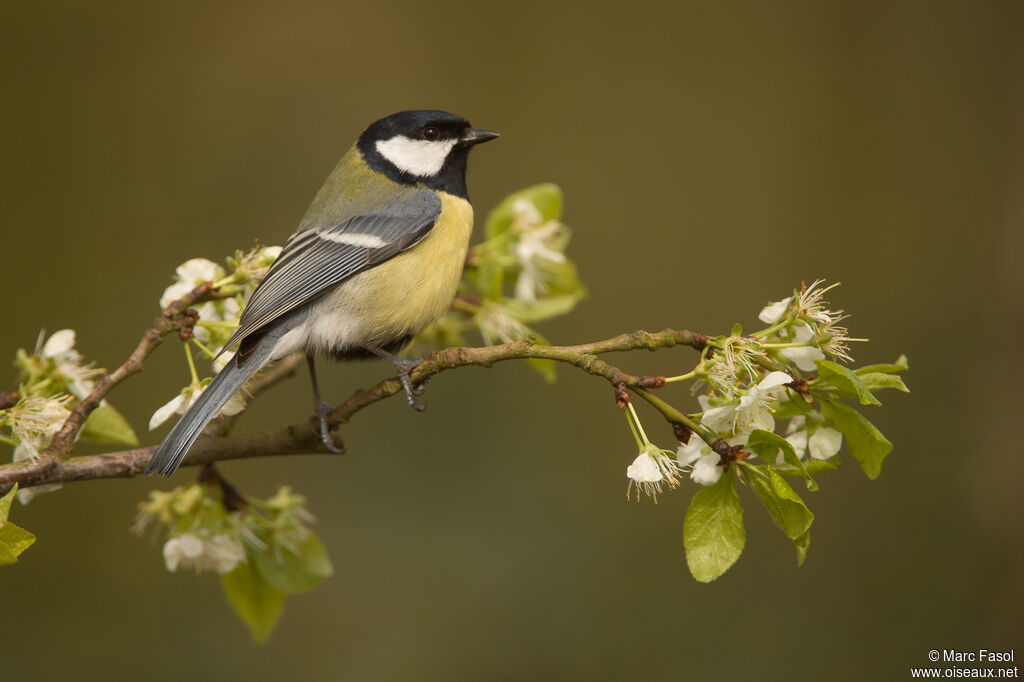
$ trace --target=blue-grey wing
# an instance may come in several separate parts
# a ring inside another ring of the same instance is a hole
[[[358,273],[380,264],[418,243],[431,231],[441,213],[441,200],[433,191],[424,191],[407,200],[390,203],[331,226],[315,226],[296,233],[286,243],[280,255],[252,296],[241,316],[239,328],[225,346],[229,347],[284,314],[307,302]]]

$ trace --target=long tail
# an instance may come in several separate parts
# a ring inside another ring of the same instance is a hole
[[[145,472],[148,476],[156,472],[169,477],[176,470],[192,445],[206,426],[217,414],[221,408],[264,363],[266,359],[258,356],[250,358],[242,367],[238,367],[233,360],[219,373],[200,395],[196,402],[191,406],[165,438],[152,458]]]

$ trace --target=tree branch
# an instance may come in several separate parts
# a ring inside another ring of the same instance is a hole
[[[113,388],[130,376],[141,371],[143,362],[170,332],[194,324],[195,320],[186,314],[190,306],[218,296],[211,282],[204,282],[180,299],[169,304],[151,324],[135,349],[124,363],[115,370],[104,375],[91,393],[75,406],[61,428],[53,437],[50,445],[36,460],[7,466],[16,466],[28,480],[45,475],[59,466],[61,460],[70,450],[75,439],[89,416]],[[5,484],[0,483],[0,488],[5,488]]]
[[[599,354],[637,350],[655,350],[684,345],[701,351],[710,337],[684,330],[667,329],[656,333],[639,331],[592,343],[569,346],[537,345],[533,338],[496,346],[448,348],[431,354],[412,370],[410,377],[417,385],[444,371],[465,366],[491,367],[495,363],[519,359],[546,359],[568,364],[606,380],[616,388],[626,387],[637,390],[649,402],[651,397],[645,390],[664,386],[664,377],[633,376],[599,358]],[[62,460],[50,454],[36,461],[0,465],[0,491],[5,491],[17,482],[23,488],[49,483],[108,478],[132,477],[144,470],[156,448],[147,447]],[[223,460],[306,453],[326,453],[316,430],[318,420],[311,418],[305,422],[284,426],[257,435],[234,436],[207,435],[195,442],[182,466],[203,465]],[[114,385],[141,369],[142,361],[169,331],[173,330],[183,309],[209,292],[208,285],[203,285],[167,309],[154,323],[127,362],[103,379],[94,391],[75,410],[58,435],[69,433],[59,447],[51,446],[53,452],[63,452],[90,412]],[[389,378],[368,389],[358,391],[332,410],[328,419],[331,429],[348,422],[358,411],[403,390],[397,378]],[[267,373],[255,389],[260,390],[293,373],[300,359],[288,359]],[[655,404],[669,421],[688,423],[684,415],[675,411],[668,412],[656,400]],[[179,303],[181,307],[167,315]],[[78,411],[87,402],[90,406]],[[76,413],[83,415],[74,421]]]

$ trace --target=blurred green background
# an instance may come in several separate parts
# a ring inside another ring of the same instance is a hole
[[[195,476],[79,483],[15,509],[12,519],[40,536],[18,564],[0,571],[0,656],[4,680],[777,680],[905,679],[931,648],[1023,649],[1024,539],[1020,530],[1022,336],[1024,7],[1018,2],[876,3],[419,3],[384,3],[3,3],[0,7],[0,145],[4,302],[0,358],[34,344],[39,329],[75,328],[80,351],[109,368],[123,361],[152,317],[175,266],[194,255],[218,259],[255,241],[282,244],[334,162],[368,122],[399,109],[437,106],[503,134],[473,155],[469,189],[480,216],[509,191],[544,180],[561,184],[575,237],[570,249],[592,294],[574,314],[541,328],[554,343],[582,342],[640,328],[684,327],[715,334],[754,320],[762,305],[819,276],[844,282],[832,301],[853,314],[850,332],[873,340],[855,351],[860,362],[911,358],[910,395],[890,394],[874,420],[896,446],[879,480],[870,483],[850,460],[807,499],[817,517],[808,563],[797,569],[793,548],[750,495],[744,495],[749,543],[739,563],[715,584],[696,584],[686,572],[680,530],[692,487],[664,496],[660,505],[626,503],[624,470],[637,452],[606,384],[567,370],[551,388],[524,364],[446,373],[431,383],[422,416],[394,399],[362,414],[342,432],[350,454],[230,463],[222,470],[245,491],[265,497],[285,482],[308,495],[337,575],[311,593],[291,598],[270,644],[257,648],[223,600],[216,577],[166,573],[157,547],[128,533],[137,500]],[[188,379],[180,351],[170,342],[110,398],[138,427]],[[301,376],[255,404],[238,429],[251,432],[309,415],[308,381]],[[322,369],[324,392],[336,400],[391,373],[384,364],[364,363]],[[628,371],[670,373],[691,367],[692,350],[618,357]],[[672,436],[651,412],[642,412],[662,444]]]

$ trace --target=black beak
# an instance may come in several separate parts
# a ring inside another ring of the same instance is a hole
[[[472,128],[465,131],[459,141],[465,146],[471,146],[489,141],[498,137],[499,133],[489,130]]]

